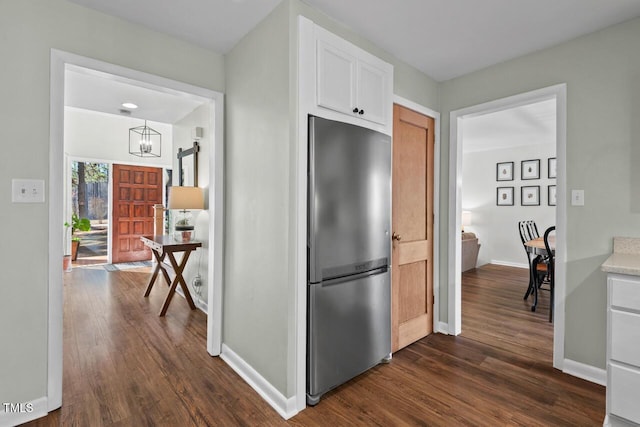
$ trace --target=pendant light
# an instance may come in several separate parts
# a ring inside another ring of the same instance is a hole
[[[161,134],[155,130],[147,126],[147,121],[145,120],[143,126],[134,127],[129,129],[129,153],[141,157],[161,157]]]

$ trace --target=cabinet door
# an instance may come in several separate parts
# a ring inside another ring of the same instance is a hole
[[[322,39],[319,39],[317,43],[317,104],[322,107],[352,115],[355,104],[355,68],[356,60],[354,56]]]
[[[360,110],[360,117],[367,120],[384,125],[387,125],[387,114],[390,107],[390,100],[387,94],[388,77],[388,73],[384,70],[371,63],[359,60],[357,64],[357,77],[356,100],[357,105]]]

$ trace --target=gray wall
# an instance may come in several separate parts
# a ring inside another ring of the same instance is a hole
[[[193,147],[192,131],[196,127],[201,127],[203,131],[203,136],[199,141],[200,150],[198,154],[198,187],[202,188],[205,198],[205,210],[193,210],[191,214],[195,225],[195,238],[203,243],[203,247],[190,255],[190,259],[185,267],[183,275],[191,291],[192,296],[199,307],[203,308],[207,301],[209,282],[208,278],[209,252],[210,245],[209,238],[210,216],[214,208],[209,202],[208,196],[210,185],[210,156],[214,141],[213,128],[211,121],[212,113],[210,103],[206,102],[173,125],[173,145],[171,151],[173,178],[172,185],[179,186],[179,174],[177,154],[179,147],[185,150]],[[183,157],[183,168],[188,169],[192,177],[194,172],[194,156]],[[196,275],[200,275],[202,285],[199,289],[193,288],[192,283]],[[172,210],[172,222],[180,215],[178,211]],[[180,261],[182,254],[178,254]],[[193,185],[193,181],[189,184]]]
[[[638,137],[640,133],[640,61],[640,19],[636,19],[545,50],[525,56],[443,83],[441,97],[443,148],[441,161],[442,171],[442,189],[448,186],[448,167],[449,111],[520,93],[565,82],[567,86],[567,190],[584,188],[586,206],[582,207],[567,206],[567,258],[565,358],[601,368],[605,368],[606,296],[605,276],[600,270],[600,265],[612,251],[612,236],[640,236],[640,202],[638,165],[640,161]],[[441,229],[441,273],[447,275],[447,229],[444,223]],[[443,192],[441,200],[443,218],[448,215],[448,196]],[[441,305],[441,320],[447,318],[446,298]],[[441,282],[441,294],[447,295],[446,280]]]
[[[48,204],[11,204],[11,178],[27,178],[44,179],[48,188],[49,162],[50,49],[55,48],[219,91],[224,91],[223,57],[169,37],[62,0],[2,0],[0,4],[0,57],[4,58],[0,72],[0,118],[0,140],[10,155],[0,156],[0,205],[2,209],[1,234],[11,245],[0,246],[4,283],[0,288],[0,388],[0,402],[23,402],[45,396],[47,392],[48,230]]]
[[[527,257],[518,235],[517,222],[523,220],[535,220],[541,236],[548,226],[555,225],[555,207],[548,206],[548,185],[556,185],[556,179],[548,179],[548,158],[557,156],[555,144],[538,144],[464,153],[462,165],[462,210],[472,212],[472,225],[463,227],[468,231],[476,233],[481,245],[477,266],[492,263],[528,267]],[[540,159],[540,180],[521,180],[521,160]],[[522,186],[540,186],[540,206],[521,206],[521,190]],[[496,181],[496,163],[514,161],[514,181]],[[496,206],[496,191],[498,187],[514,187],[514,206]]]
[[[288,329],[287,310],[289,286],[288,272],[293,263],[288,256],[289,210],[289,153],[290,149],[289,126],[289,45],[288,4],[285,0],[226,55],[226,109],[225,253],[223,342],[241,357],[282,393],[287,393],[287,373]]]
[[[295,282],[296,223],[295,216],[298,202],[295,191],[297,176],[297,16],[301,14],[355,44],[392,63],[395,67],[395,93],[437,111],[438,93],[437,83],[422,73],[399,61],[321,13],[296,0],[285,0],[225,57],[227,98],[226,103],[226,138],[225,281],[223,342],[247,362],[288,398],[295,393],[295,314],[294,287],[304,285]]]

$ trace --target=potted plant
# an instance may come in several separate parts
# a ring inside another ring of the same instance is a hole
[[[71,235],[72,233],[71,242],[71,258],[74,262],[77,258],[78,249],[80,244],[80,237],[75,235],[75,231],[89,231],[91,228],[91,224],[89,218],[79,218],[77,214],[72,214],[71,223],[67,222],[64,223],[65,227],[71,227]]]

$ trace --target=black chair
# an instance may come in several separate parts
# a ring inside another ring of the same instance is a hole
[[[532,288],[534,296],[534,302],[531,308],[531,311],[535,311],[538,303],[538,293],[539,289],[550,291],[550,298],[549,321],[553,321],[554,282],[554,251],[549,244],[549,234],[556,229],[554,225],[546,230],[543,237],[544,249],[544,256],[541,255],[535,258],[532,263],[532,270],[538,273],[533,275],[535,283]],[[542,284],[548,284],[549,288],[543,288]]]
[[[546,273],[546,271],[538,271],[542,270],[544,265],[542,257],[529,251],[525,245],[525,243],[539,237],[537,226],[534,220],[518,221],[518,227],[521,240],[528,262],[530,274],[528,287],[523,299],[526,299],[533,293],[535,297],[532,311],[535,311],[535,307],[537,302],[537,292],[535,287],[542,282],[541,274],[543,277]]]
[[[553,226],[547,229],[544,234],[543,238],[547,255],[548,262],[547,263],[548,267],[549,285],[550,295],[549,322],[553,322],[554,296],[555,272],[555,249],[550,248],[549,239],[549,234],[557,228]]]

